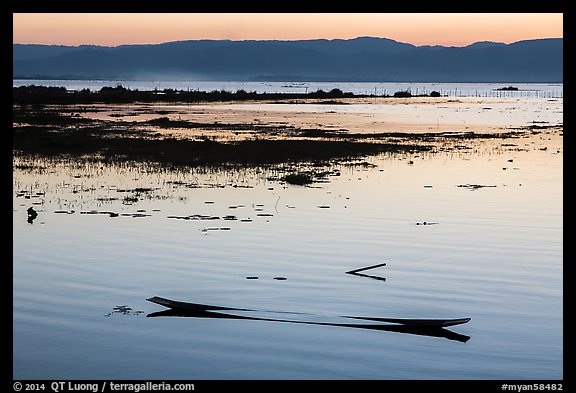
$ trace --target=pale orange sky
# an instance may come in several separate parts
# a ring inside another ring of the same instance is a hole
[[[77,45],[89,44],[111,46],[126,44],[151,44],[171,41],[204,39],[259,40],[275,39],[280,40],[315,39],[346,39],[364,36],[382,37],[416,45],[464,46],[479,41],[492,41],[508,43],[529,39],[563,37],[563,13],[446,13],[442,14],[424,13],[202,13],[136,13],[13,13],[13,43]]]

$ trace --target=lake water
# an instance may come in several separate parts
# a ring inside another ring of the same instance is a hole
[[[60,161],[15,159],[13,174],[13,379],[130,379],[241,380],[264,379],[470,380],[563,379],[563,150],[561,133],[547,131],[516,139],[471,141],[473,148],[418,154],[368,157],[366,165],[336,164],[327,180],[307,187],[286,184],[278,179],[283,172],[272,168],[233,170],[169,170],[149,165],[106,165]],[[471,318],[470,322],[449,328],[459,339],[418,334],[325,325],[254,320],[147,316],[166,309],[145,299],[155,296],[203,304],[300,314],[262,313],[290,320],[350,323],[344,316],[399,318]],[[351,270],[383,263],[387,265],[364,271],[375,278],[345,274]],[[39,215],[29,223],[26,210],[32,206]]]

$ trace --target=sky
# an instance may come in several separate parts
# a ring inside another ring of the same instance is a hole
[[[128,44],[152,44],[172,41],[206,39],[258,40],[347,39],[365,36],[380,37],[417,45],[465,46],[478,41],[491,41],[507,43],[530,39],[563,37],[563,13],[557,13],[313,13],[111,13],[13,13],[13,43],[31,44],[82,45],[114,46]]]

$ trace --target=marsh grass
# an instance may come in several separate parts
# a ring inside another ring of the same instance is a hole
[[[94,155],[105,161],[117,162],[124,161],[149,161],[179,166],[210,166],[227,165],[254,166],[306,161],[309,162],[356,158],[386,152],[410,152],[431,150],[429,146],[417,146],[401,144],[322,140],[274,139],[257,138],[231,142],[223,142],[207,139],[201,141],[160,136],[155,134],[139,137],[134,137],[119,130],[110,130],[103,127],[88,127],[79,129],[55,129],[37,126],[24,126],[13,129],[13,150],[21,154],[31,154],[51,156],[63,155],[81,157],[88,155]]]
[[[24,155],[63,156],[87,159],[92,155],[100,160],[112,162],[146,161],[175,166],[251,166],[352,159],[380,153],[404,153],[430,150],[431,146],[406,143],[388,143],[357,138],[333,139],[327,134],[321,139],[299,137],[302,133],[275,126],[243,124],[200,124],[161,117],[137,126],[133,123],[89,119],[75,116],[73,108],[14,106],[13,151]],[[210,128],[252,131],[255,136],[251,138],[220,141],[206,137],[200,139],[180,138],[155,132],[154,127]],[[266,133],[270,131],[287,131],[282,138],[268,138]]]
[[[88,92],[73,93],[58,89],[43,89],[34,104],[13,104],[13,150],[15,154],[65,158],[120,163],[149,162],[169,166],[196,167],[251,167],[284,164],[295,165],[301,163],[344,162],[382,153],[397,154],[409,154],[434,151],[438,146],[438,142],[457,141],[480,138],[514,138],[538,131],[551,126],[533,125],[525,129],[513,130],[503,133],[476,133],[472,132],[450,133],[406,133],[400,132],[378,133],[353,133],[345,130],[299,129],[292,126],[274,124],[228,123],[200,123],[163,116],[143,122],[131,122],[91,119],[80,115],[83,94],[95,97]],[[227,131],[232,134],[237,131],[248,131],[250,136],[239,139],[216,138],[209,135],[193,138],[177,137],[157,131],[164,128],[169,129],[177,128]],[[307,184],[315,180],[308,174],[291,171],[284,179],[288,184]],[[141,92],[118,89],[101,92],[98,97],[137,98]],[[75,97],[80,101],[69,104],[46,104],[63,95],[68,101]],[[31,94],[31,89],[16,89],[20,101]],[[334,94],[336,98],[346,96],[341,92],[328,92],[326,98]],[[251,95],[245,92],[235,94],[245,98]],[[215,97],[228,97],[224,92]],[[175,97],[181,93],[168,92]]]

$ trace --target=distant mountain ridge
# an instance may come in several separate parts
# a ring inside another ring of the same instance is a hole
[[[180,79],[213,80],[371,81],[394,82],[563,82],[563,38],[554,38],[520,41],[509,44],[486,41],[474,43],[465,47],[417,46],[384,38],[359,37],[352,39],[322,39],[289,41],[269,40],[256,41],[206,40],[175,41],[158,44],[126,45],[111,47],[88,45],[77,46],[13,44],[13,78],[68,79]]]

